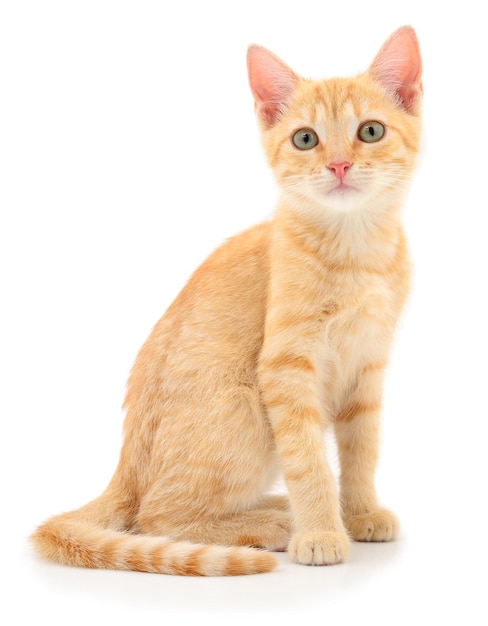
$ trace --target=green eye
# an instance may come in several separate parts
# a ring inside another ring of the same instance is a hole
[[[379,141],[384,135],[385,131],[385,127],[380,122],[374,121],[370,121],[363,124],[359,127],[358,133],[358,137],[361,141],[369,143],[373,143]]]
[[[294,146],[300,150],[309,150],[314,148],[318,144],[319,140],[317,134],[311,129],[305,128],[297,131],[293,134],[292,139]]]

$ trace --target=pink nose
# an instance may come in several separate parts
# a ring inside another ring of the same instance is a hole
[[[331,163],[327,168],[333,172],[338,179],[342,182],[345,175],[347,171],[351,166],[352,164],[348,162],[341,162],[339,163]]]

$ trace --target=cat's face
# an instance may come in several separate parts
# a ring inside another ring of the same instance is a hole
[[[251,46],[248,55],[249,79],[254,98],[266,153],[277,179],[283,199],[297,210],[310,213],[319,220],[323,215],[351,213],[355,211],[372,212],[397,205],[414,166],[420,142],[420,105],[422,93],[420,51],[415,33],[411,27],[402,27],[391,36],[381,49],[367,72],[353,78],[339,78],[315,82],[301,78],[272,53],[259,46]]]
[[[367,75],[351,79],[336,79],[314,83],[308,80],[299,82],[283,113],[273,126],[263,130],[263,141],[268,158],[278,181],[282,195],[296,205],[302,203],[305,210],[344,212],[363,210],[391,202],[404,187],[414,166],[419,145],[420,127],[419,118],[398,107]]]

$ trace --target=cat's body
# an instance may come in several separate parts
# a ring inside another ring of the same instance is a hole
[[[382,379],[393,331],[408,291],[409,261],[399,215],[401,202],[419,145],[420,57],[414,32],[406,26],[395,33],[381,50],[368,73],[355,78],[313,82],[299,78],[272,54],[256,45],[249,50],[249,74],[266,151],[279,183],[280,199],[274,218],[229,240],[200,267],[154,329],[137,357],[128,385],[124,443],[117,471],[104,494],[78,511],[56,516],[38,528],[31,539],[40,553],[59,562],[73,565],[184,574],[217,575],[269,571],[277,562],[270,553],[247,548],[287,549],[294,562],[331,565],[346,558],[350,538],[380,542],[393,539],[398,529],[395,516],[378,505],[374,485]],[[341,466],[340,499],[326,459],[323,437],[327,428],[335,430]],[[283,473],[290,498],[267,495],[279,472]]]

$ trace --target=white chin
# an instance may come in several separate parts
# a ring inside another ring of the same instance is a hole
[[[351,189],[337,191],[333,191],[320,198],[320,203],[327,209],[340,213],[347,213],[359,210],[363,207],[366,199],[365,194],[354,188],[350,188]]]

